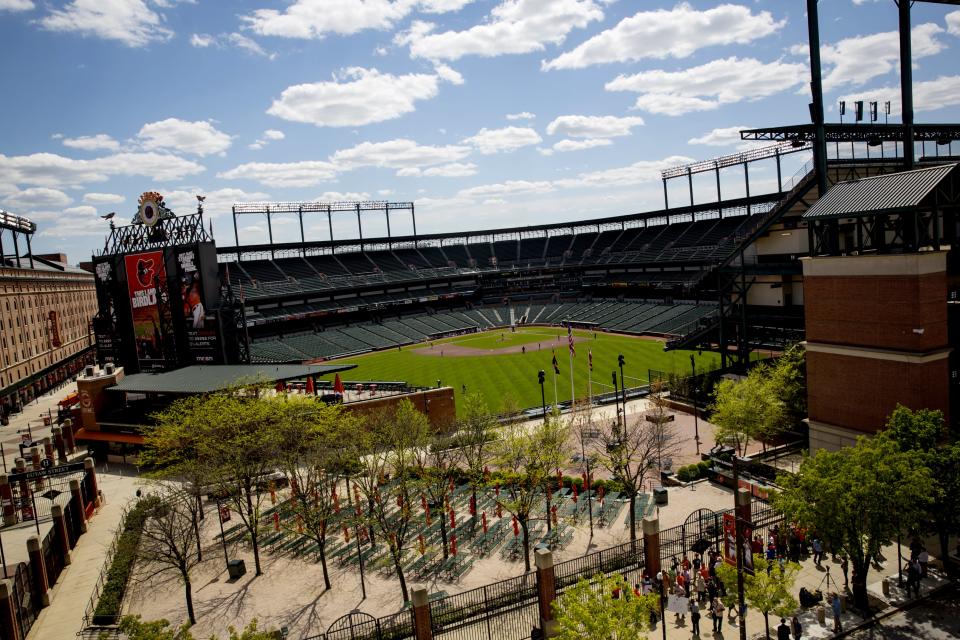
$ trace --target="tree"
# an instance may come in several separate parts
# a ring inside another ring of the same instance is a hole
[[[256,575],[262,575],[259,548],[261,506],[265,498],[258,485],[275,469],[276,423],[282,398],[262,399],[257,387],[240,387],[215,393],[178,400],[156,416],[156,425],[149,428],[145,439],[150,457],[177,465],[197,464],[209,471],[207,478],[214,493],[225,501],[229,508],[239,516],[252,545]],[[162,446],[167,452],[154,451]],[[185,445],[178,450],[177,443]]]
[[[633,589],[620,574],[607,576],[596,575],[592,583],[584,578],[561,594],[552,604],[557,627],[557,637],[561,640],[579,640],[583,638],[594,640],[639,640],[646,637],[645,632],[651,628],[651,613],[658,610],[659,604],[657,594],[649,594],[639,597],[633,596]],[[612,597],[617,589],[620,598]]]
[[[160,500],[151,511],[144,523],[137,555],[151,569],[145,580],[171,572],[183,583],[189,624],[196,624],[190,573],[200,562],[198,551],[198,542],[195,532],[197,513],[192,495],[173,485],[161,486]]]
[[[930,470],[934,484],[934,491],[926,519],[931,530],[937,534],[940,548],[939,556],[947,569],[951,567],[952,561],[948,550],[949,536],[960,529],[960,442],[944,440],[947,435],[942,412],[924,409],[913,411],[898,404],[888,419],[885,434],[897,442],[902,451],[915,451]]]
[[[462,417],[459,421],[456,432],[453,437],[453,445],[458,448],[465,467],[471,490],[473,504],[477,505],[477,493],[484,485],[487,466],[491,459],[492,444],[496,437],[497,421],[479,393],[471,392],[466,395],[461,403]]]
[[[119,631],[129,640],[195,640],[187,625],[177,628],[171,628],[168,620],[144,621],[138,616],[129,615],[122,618],[119,625]],[[243,629],[238,631],[232,626],[228,628],[229,635],[228,640],[276,640],[277,631],[261,631],[255,618]],[[100,635],[101,640],[107,640],[109,634],[105,632]],[[211,636],[210,640],[216,640],[216,636]]]
[[[504,430],[501,439],[497,441],[494,450],[496,463],[512,480],[506,487],[502,487],[495,499],[500,506],[516,517],[522,532],[525,571],[530,571],[529,540],[529,523],[541,501],[544,489],[558,463],[558,459],[565,458],[565,446],[568,432],[566,424],[555,416],[549,416],[545,422],[527,427],[518,422],[508,425]]]
[[[670,422],[663,386],[654,382],[648,401],[648,411],[631,425],[621,428],[616,422],[598,425],[599,438],[595,448],[598,461],[622,487],[630,502],[628,518],[629,518],[631,540],[637,540],[636,513],[636,499],[642,493],[650,471],[661,466],[663,458],[672,456],[677,452],[679,444]]]
[[[356,439],[362,443],[357,458],[363,469],[354,481],[369,504],[368,518],[387,542],[388,552],[400,584],[403,600],[408,601],[409,597],[402,561],[414,530],[414,501],[419,495],[415,474],[417,449],[429,445],[430,427],[426,416],[417,410],[409,400],[402,400],[393,411],[379,414],[372,419],[368,426],[369,437]],[[391,471],[393,476],[388,483],[385,478]]]
[[[297,531],[315,543],[322,567],[325,589],[331,589],[326,554],[326,544],[331,523],[338,515],[340,503],[337,487],[340,476],[338,453],[340,442],[359,431],[359,421],[354,415],[344,412],[340,405],[318,402],[314,398],[291,396],[277,407],[281,414],[277,422],[277,461],[280,468],[286,475],[292,488],[290,499],[287,504],[296,524],[286,521],[283,526]]]
[[[782,401],[784,410],[782,429],[789,429],[794,427],[807,417],[807,403],[805,353],[805,347],[801,344],[795,344],[785,350],[769,369],[769,382],[773,388],[774,395]]]
[[[874,438],[860,437],[855,446],[833,451],[819,450],[816,455],[805,459],[796,475],[781,474],[776,481],[784,489],[773,497],[773,503],[787,518],[831,541],[850,558],[852,569],[851,585],[856,606],[865,611],[869,609],[866,585],[871,560],[883,546],[890,543],[901,526],[908,527],[916,525],[924,513],[935,487],[930,472],[916,453],[902,451],[891,438],[879,434]]]
[[[785,617],[793,615],[800,604],[791,594],[800,565],[788,562],[781,565],[777,562],[769,562],[760,554],[754,554],[754,575],[744,574],[744,598],[747,604],[762,613],[764,617],[767,639],[770,639],[769,616],[772,612],[776,616]],[[735,585],[737,580],[736,567],[722,563],[718,567],[717,572],[724,585]],[[734,598],[727,605],[735,605],[736,588],[728,588],[727,593]]]
[[[414,458],[419,487],[423,494],[423,499],[439,520],[443,556],[445,560],[449,557],[447,522],[450,507],[449,503],[451,479],[451,472],[458,453],[452,446],[453,439],[448,433],[436,433],[422,446],[414,449]]]
[[[739,455],[745,455],[750,440],[761,440],[765,442],[775,436],[784,426],[786,413],[785,404],[778,395],[778,387],[771,383],[768,365],[756,365],[747,376],[738,380],[725,379],[718,384],[715,391],[711,420],[717,427],[715,435],[718,442],[733,441]]]

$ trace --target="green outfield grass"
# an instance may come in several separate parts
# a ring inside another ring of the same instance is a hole
[[[528,327],[513,333],[506,329],[433,341],[432,356],[415,352],[421,349],[430,349],[430,342],[338,360],[358,364],[357,368],[343,373],[344,381],[358,380],[405,381],[413,385],[434,386],[439,379],[443,385],[454,387],[459,405],[464,385],[468,392],[480,392],[492,408],[500,408],[505,397],[511,397],[523,408],[539,406],[541,397],[536,373],[542,368],[547,374],[546,394],[548,403],[552,402],[554,393],[554,373],[551,365],[552,353],[556,353],[560,369],[557,379],[558,400],[570,400],[570,369],[565,328]],[[624,373],[628,387],[646,383],[649,369],[687,373],[690,369],[689,355],[694,353],[698,370],[718,367],[719,355],[707,352],[676,351],[664,352],[662,341],[599,333],[575,330],[574,334],[586,339],[577,342],[574,363],[574,384],[577,397],[586,397],[588,388],[588,350],[592,350],[594,367],[592,378],[594,394],[611,391],[611,372],[617,368],[617,355],[623,353],[626,361]],[[494,350],[509,346],[527,344],[527,353],[466,356],[436,355],[452,344],[473,348]]]

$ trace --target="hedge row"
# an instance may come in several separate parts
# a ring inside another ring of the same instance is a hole
[[[94,617],[115,617],[119,615],[130,573],[132,569],[141,534],[148,515],[158,502],[157,498],[146,498],[141,500],[128,512],[122,525],[123,530],[118,539],[114,555],[94,613]]]
[[[676,473],[677,479],[683,482],[688,482],[707,477],[713,464],[709,461],[702,461],[700,462],[685,466],[678,469]]]

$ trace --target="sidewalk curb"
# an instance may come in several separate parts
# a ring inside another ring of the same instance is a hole
[[[959,583],[954,580],[950,580],[945,583],[932,589],[922,596],[900,605],[891,605],[871,617],[864,620],[859,624],[832,636],[832,638],[844,638],[853,633],[873,626],[882,620],[901,612],[906,611],[949,589],[956,588]]]

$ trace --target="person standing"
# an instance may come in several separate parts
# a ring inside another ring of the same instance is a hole
[[[802,633],[802,627],[798,617],[794,616],[791,623],[792,631],[793,636],[794,640],[800,640]]]
[[[722,624],[724,613],[724,607],[719,598],[714,598],[711,603],[711,607],[713,616],[713,632],[722,632]]]
[[[818,537],[814,539],[812,543],[813,553],[813,557],[815,564],[818,568],[821,566],[821,562],[823,554],[823,547],[821,542]]]
[[[841,603],[839,595],[835,593],[831,594],[832,600],[831,604],[834,618],[834,633],[838,633],[842,632],[842,625],[840,616],[841,614]]]
[[[848,591],[849,587],[848,577],[849,565],[848,556],[844,553],[841,557],[841,567],[844,578],[844,589]]]
[[[700,635],[699,622],[701,616],[698,603],[697,603],[696,599],[689,599],[689,608],[691,615],[692,632],[693,636],[697,637]]]
[[[787,626],[785,618],[781,618],[781,622],[777,629],[777,640],[790,640],[790,636],[791,632],[790,627]]]

